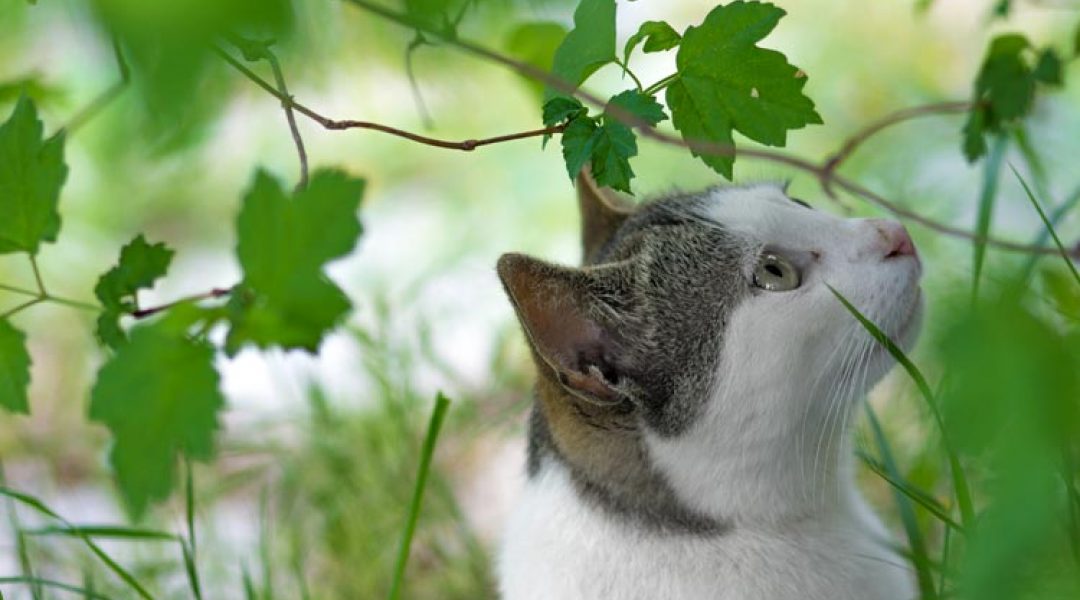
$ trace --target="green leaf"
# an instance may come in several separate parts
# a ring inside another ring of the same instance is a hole
[[[244,274],[243,281],[234,291],[229,302],[230,329],[226,341],[226,352],[234,355],[243,344],[250,342],[261,348],[276,346],[288,349],[301,348],[315,353],[324,335],[344,318],[352,306],[343,291],[328,279],[322,268],[331,260],[345,256],[353,249],[361,232],[357,214],[365,182],[335,170],[320,170],[313,174],[308,186],[289,197],[277,180],[260,169],[246,197],[237,222],[238,242],[237,254]]]
[[[61,223],[57,208],[61,189],[67,177],[67,167],[64,162],[64,135],[59,133],[46,140],[43,136],[43,127],[33,102],[23,96],[18,102],[11,117],[0,128],[0,254],[23,251],[35,255],[42,241],[55,242]]]
[[[115,349],[125,341],[126,337],[119,324],[120,315],[132,311],[137,307],[136,296],[138,290],[151,288],[155,281],[166,274],[175,253],[163,243],[149,244],[141,233],[121,249],[118,264],[101,276],[95,287],[95,294],[104,307],[104,311],[98,316],[96,333],[99,340],[107,346]]]
[[[577,113],[562,135],[563,153],[569,176],[573,181],[586,162],[590,163],[597,184],[630,193],[630,180],[635,176],[628,160],[637,154],[636,136],[631,129],[611,116],[607,111],[598,118],[590,117],[581,113],[585,108],[577,108]],[[654,126],[667,118],[662,107],[653,97],[634,90],[619,93],[609,101],[609,107],[613,106],[641,119]],[[547,103],[545,113],[554,118],[575,114],[574,104],[581,106],[576,100],[567,101],[564,106],[555,106],[558,97]],[[560,122],[556,120],[547,124]]]
[[[803,72],[790,64],[782,53],[758,47],[757,43],[775,28],[785,11],[769,3],[735,1],[712,9],[701,26],[687,28],[677,55],[678,79],[667,89],[667,103],[672,112],[674,125],[687,141],[704,141],[729,146],[733,144],[732,131],[736,130],[751,139],[767,145],[785,146],[787,131],[822,122],[811,100],[801,92],[807,80]],[[731,179],[734,154],[723,156],[707,155],[692,150],[693,154],[727,178]]]
[[[628,63],[631,52],[644,40],[643,52],[648,53],[664,51],[678,46],[681,41],[681,36],[667,23],[663,21],[645,21],[640,27],[637,33],[630,37],[624,46],[624,65]]]
[[[975,82],[972,101],[973,107],[963,128],[963,151],[968,160],[972,162],[985,154],[987,149],[983,136],[991,132],[1000,132],[1004,126],[1024,117],[1032,110],[1037,82],[1057,86],[1063,82],[1063,66],[1060,58],[1053,49],[1048,48],[1039,53],[1036,64],[1032,67],[1029,56],[1031,45],[1024,36],[1017,34],[1007,34],[996,37],[992,40]]]
[[[616,9],[615,0],[581,0],[574,14],[574,27],[565,37],[555,53],[552,70],[553,75],[574,86],[578,86],[600,67],[616,60]],[[549,99],[561,93],[548,87],[544,99]]]
[[[543,121],[545,126],[550,127],[571,119],[574,119],[587,113],[587,109],[583,106],[581,102],[574,98],[559,96],[547,101],[543,107]]]
[[[1053,48],[1045,48],[1039,55],[1033,75],[1036,80],[1045,84],[1059,86],[1063,84],[1063,64],[1061,59]]]
[[[31,359],[25,345],[25,334],[13,327],[7,319],[0,319],[0,406],[14,413],[29,414],[27,391],[30,379],[30,371]]]
[[[523,62],[548,73],[552,70],[553,62],[556,51],[562,41],[566,36],[567,30],[562,24],[551,22],[534,22],[522,24],[513,29],[507,38],[505,46],[509,55]],[[536,94],[542,96],[544,89],[544,85],[531,78],[523,77],[523,79]]]
[[[219,377],[214,367],[214,350],[210,345],[190,339],[167,318],[154,324],[134,328],[129,339],[101,369],[91,392],[90,419],[107,425],[114,438],[110,458],[122,495],[136,519],[142,515],[149,503],[167,499],[175,487],[176,463],[181,454],[191,459],[206,460],[212,457],[214,450],[213,435],[219,427],[218,414],[225,402],[219,390]]]

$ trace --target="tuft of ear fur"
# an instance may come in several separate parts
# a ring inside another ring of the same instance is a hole
[[[582,230],[583,264],[593,264],[597,254],[606,242],[611,239],[615,232],[634,212],[634,206],[612,189],[599,186],[591,174],[590,168],[586,165],[580,172],[577,178],[577,187]]]
[[[598,405],[615,405],[625,399],[625,393],[617,387],[619,377],[614,358],[618,355],[618,344],[614,336],[599,319],[600,303],[590,289],[595,281],[587,270],[557,266],[524,255],[511,253],[502,256],[498,262],[497,271],[537,359],[538,368],[545,369],[567,390],[579,398]]]

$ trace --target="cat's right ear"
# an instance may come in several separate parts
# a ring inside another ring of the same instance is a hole
[[[581,219],[583,255],[583,264],[593,263],[599,251],[607,241],[611,239],[615,232],[634,212],[633,205],[614,190],[599,186],[593,177],[587,164],[580,172],[576,181]]]
[[[557,266],[520,254],[505,254],[498,260],[497,271],[514,307],[531,346],[539,360],[538,368],[547,368],[561,386],[579,398],[598,405],[614,405],[626,398],[626,392],[619,387],[621,370],[617,362],[621,354],[614,332],[602,322],[600,302],[590,289],[597,281],[587,270]]]

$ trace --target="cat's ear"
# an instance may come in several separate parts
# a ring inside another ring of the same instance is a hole
[[[590,168],[586,165],[580,172],[576,181],[581,219],[583,254],[583,263],[588,264],[593,262],[597,253],[634,211],[633,205],[615,191],[609,188],[599,186],[591,174]]]
[[[602,302],[596,296],[598,282],[594,270],[561,267],[519,254],[505,254],[498,261],[498,273],[534,352],[538,358],[538,367],[547,369],[566,390],[585,400],[602,406],[620,403],[627,396],[618,386],[620,378],[618,365],[619,346],[615,332],[603,323]]]

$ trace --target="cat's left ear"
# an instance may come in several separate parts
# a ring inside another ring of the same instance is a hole
[[[628,398],[622,375],[625,365],[618,332],[610,325],[612,308],[599,296],[608,294],[606,285],[614,288],[619,285],[619,275],[612,266],[579,269],[557,266],[519,254],[506,254],[499,259],[497,270],[537,359],[538,368],[545,369],[568,391],[580,398],[596,405],[615,405]]]

